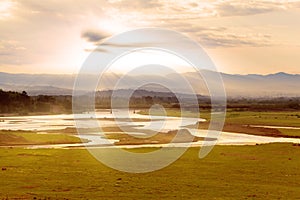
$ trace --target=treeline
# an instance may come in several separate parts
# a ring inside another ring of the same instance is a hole
[[[39,112],[48,113],[57,113],[70,112],[72,108],[71,99],[73,98],[70,96],[48,96],[44,95],[34,96],[30,96],[24,91],[20,93],[12,91],[4,91],[0,89],[0,113],[3,114],[15,113],[16,114],[25,115],[29,113]]]
[[[227,100],[227,109],[239,111],[283,111],[300,110],[300,97],[280,97],[276,98],[232,98]]]
[[[159,104],[163,106],[168,108],[177,107],[178,103],[178,99],[175,97],[164,97],[152,96],[154,97],[148,96],[143,96],[139,97],[131,97],[128,103],[126,99],[119,98],[118,100],[114,99],[114,107],[119,107],[121,108],[128,105],[129,103],[129,107],[133,109],[136,108],[136,109],[143,108],[148,108],[152,106],[154,104]],[[111,97],[96,97],[95,104],[96,102],[96,108],[100,109],[103,108],[111,108],[112,101]]]
[[[41,112],[46,113],[68,113],[72,112],[72,96],[68,95],[62,96],[51,96],[47,95],[31,96],[27,95],[26,91],[20,92],[6,91],[0,90],[0,114],[6,114],[11,113],[25,115],[31,113]],[[227,99],[227,109],[237,111],[281,111],[300,110],[300,97],[290,98],[281,97],[279,98],[231,98]],[[167,108],[179,108],[182,106],[187,109],[194,110],[194,108],[198,107],[202,110],[211,110],[211,105],[210,98],[202,96],[198,98],[198,104],[195,105],[188,97],[183,99],[183,103],[178,100],[175,96],[150,96],[147,95],[143,96],[131,96],[129,103],[129,107],[133,109],[139,109],[148,108],[155,104],[159,104]],[[96,96],[95,101],[95,108],[102,108],[111,109],[111,96]],[[113,101],[118,102],[113,106],[117,105],[120,108],[128,106],[128,102],[121,98]],[[88,105],[83,96],[80,105],[85,110]],[[224,109],[221,105],[220,108],[215,107],[216,111]]]
[[[14,92],[10,91],[6,92],[2,90],[0,90],[0,112],[3,113],[23,112],[29,111],[30,110],[32,105],[31,100],[31,99],[24,90],[22,93]]]

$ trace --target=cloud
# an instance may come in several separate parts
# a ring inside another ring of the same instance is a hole
[[[14,5],[14,2],[13,2],[9,0],[2,0],[0,3],[0,20],[2,20],[10,17],[11,15],[12,9]]]
[[[58,0],[47,1],[25,0],[14,0],[17,6],[17,12],[16,14],[20,13],[25,12],[28,14],[38,15],[42,15],[44,14],[50,16],[48,17],[53,17],[57,15],[70,16],[75,17],[75,16],[79,17],[84,15],[84,14],[92,12],[93,13],[99,13],[100,10],[107,5],[106,1],[102,0],[92,0],[82,1],[66,0],[62,1]]]
[[[0,45],[4,46],[3,41],[18,41],[20,45],[27,49],[22,51],[21,50],[13,49],[13,45],[6,46],[6,50],[0,48],[0,56],[1,64],[12,65],[31,64],[35,64],[42,67],[44,65],[51,66],[74,66],[74,62],[79,62],[77,57],[82,57],[84,49],[80,46],[81,42],[81,30],[87,30],[97,22],[94,18],[99,19],[103,18],[102,6],[105,7],[106,1],[93,0],[81,1],[75,1],[69,0],[61,1],[57,0],[47,1],[25,0],[14,0],[10,11],[10,16],[0,20],[0,38],[3,42]]]
[[[119,43],[112,43],[100,41],[99,42],[95,42],[94,45],[97,47],[94,49],[85,49],[85,51],[90,52],[94,51],[103,52],[109,53],[112,47],[113,48],[139,48],[147,46],[151,46],[149,45],[154,43],[125,43],[127,42]]]
[[[99,42],[104,39],[110,36],[110,34],[102,30],[87,30],[89,31],[84,31],[81,35],[81,37],[85,39],[89,42],[90,42],[94,43]]]
[[[226,1],[228,2],[223,2],[219,4],[216,4],[215,9],[216,9],[219,16],[238,16],[253,15],[266,13],[271,12],[278,10],[282,10],[286,7],[284,3],[267,1],[253,1],[249,2],[241,1]]]
[[[254,47],[271,46],[276,44],[276,42],[272,40],[272,34],[264,34],[251,31],[243,29],[239,29],[238,28],[239,32],[229,27],[221,26],[202,26],[193,24],[189,24],[182,22],[177,22],[176,26],[172,27],[176,30],[180,32],[185,33],[189,36],[197,41],[202,45],[207,48],[226,47]]]
[[[167,0],[138,1],[132,0],[128,4],[128,0],[118,0],[109,4],[108,8],[112,9],[117,17],[131,22],[135,27],[139,27],[141,21],[148,26],[153,26],[173,29],[193,36],[198,41],[206,47],[212,48],[219,47],[250,46],[254,47],[269,46],[280,43],[272,40],[270,33],[264,31],[260,32],[256,30],[248,31],[235,29],[233,30],[229,27],[211,27],[199,26],[202,18],[209,18],[222,20],[227,17],[237,17],[248,16],[287,10],[299,6],[299,1],[258,0],[247,1],[239,0],[215,0],[193,1],[172,1],[172,4]]]
[[[84,50],[88,52],[94,51],[105,52],[110,52],[111,48],[136,48],[148,46],[149,46],[154,43],[141,43],[133,41],[129,42],[125,40],[123,41],[119,41],[118,43],[114,43],[106,41],[104,40],[107,38],[113,35],[111,34],[106,31],[99,29],[95,30],[93,30],[83,31],[80,37],[91,43],[95,46],[95,49],[88,48]]]
[[[271,46],[275,43],[272,40],[272,36],[268,34],[252,33],[243,33],[243,31],[236,33],[228,28],[224,27],[209,27],[201,26],[193,24],[188,24],[180,21],[170,25],[170,27],[161,27],[164,28],[169,28],[187,34],[197,41],[202,45],[208,48],[225,47],[254,47]],[[121,43],[112,43],[104,42],[104,39],[110,36],[108,33],[102,30],[90,30],[88,31],[84,31],[81,35],[81,37],[97,46],[97,50],[103,52],[109,52],[107,48],[113,47],[117,48],[130,47],[142,47],[148,44],[129,44],[125,41]],[[92,51],[92,49],[86,49],[86,51]]]
[[[240,34],[231,34],[227,33],[223,34],[219,34],[219,35],[215,34],[199,33],[198,36],[200,43],[207,47],[213,48],[220,47],[256,47],[269,46],[273,45],[270,35],[252,34],[244,34],[246,35]]]
[[[198,7],[198,3],[194,2],[193,2],[189,4],[191,7]]]
[[[12,40],[0,40],[0,49],[1,65],[18,64],[27,63],[28,61],[25,55],[26,53],[26,48],[20,44],[20,42]]]
[[[123,10],[130,11],[134,10],[135,11],[141,9],[148,10],[152,10],[157,8],[162,7],[166,4],[165,3],[158,0],[119,0],[115,1],[111,1],[111,4],[109,4],[115,8]]]
[[[207,48],[228,47],[257,47],[270,46],[278,44],[278,42],[274,41],[271,34],[260,33],[247,29],[233,29],[229,27],[221,26],[203,26],[196,24],[183,22],[178,20],[176,23],[171,24],[168,26],[161,26],[164,28],[169,28],[185,34],[189,37],[200,43],[203,46]],[[239,30],[239,32],[236,31]]]
[[[158,20],[184,20],[219,17],[236,16],[242,16],[262,14],[272,12],[285,10],[293,8],[299,7],[299,1],[293,0],[254,0],[250,1],[238,0],[219,0],[187,1],[172,1],[172,3],[168,0],[118,0],[108,4],[107,8],[114,11],[113,13],[128,19],[132,19],[134,18],[140,20],[142,19],[147,21]]]
[[[179,0],[172,1],[168,0],[90,0],[83,1],[65,0],[38,1],[34,0],[1,0],[10,8],[0,13],[0,34],[2,49],[0,46],[0,57],[1,63],[8,63],[12,64],[30,62],[38,65],[42,62],[47,63],[54,61],[60,63],[64,62],[69,59],[71,64],[74,55],[78,57],[90,44],[85,45],[84,40],[96,45],[102,42],[111,35],[106,29],[112,29],[116,32],[127,30],[131,28],[150,27],[170,28],[190,35],[207,48],[227,47],[270,46],[285,43],[296,43],[300,40],[292,33],[293,28],[299,25],[296,18],[298,15],[296,11],[289,13],[290,9],[300,9],[300,1],[284,0],[253,0],[249,1],[239,0],[189,0],[185,1]],[[256,22],[247,16],[257,15],[255,19],[265,17],[258,14],[270,14],[260,23],[259,27],[252,27]],[[131,44],[102,44],[106,48],[98,50],[104,51],[112,47],[127,47]],[[282,30],[269,28],[274,25],[283,26]],[[19,41],[13,44],[7,41]],[[292,34],[291,38],[285,37]],[[288,21],[293,17],[294,21]]]

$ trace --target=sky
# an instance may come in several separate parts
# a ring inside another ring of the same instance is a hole
[[[19,73],[40,73],[59,74],[63,73],[72,74],[77,73],[92,49],[108,37],[126,31],[137,28],[152,27],[165,28],[177,31],[184,34],[197,42],[203,47],[220,71],[233,74],[267,74],[281,72],[300,74],[300,1],[292,0],[254,0],[250,1],[238,0],[205,0],[201,1],[191,0],[111,0],[107,1],[101,0],[53,0],[49,1],[31,0],[0,0],[0,72]]]

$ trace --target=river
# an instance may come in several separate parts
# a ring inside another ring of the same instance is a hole
[[[28,116],[4,117],[0,117],[0,130],[27,130],[41,132],[46,132],[50,130],[59,130],[67,128],[75,128],[74,114],[63,114],[61,115],[50,115]],[[184,126],[192,124],[198,121],[206,121],[203,119],[160,116],[150,116],[137,114],[132,112],[124,114],[120,111],[117,115],[119,120],[118,123],[121,127],[127,125],[134,126],[137,130],[141,130],[141,133],[137,132],[129,134],[142,134],[143,130],[151,130],[163,132],[167,132],[171,130],[177,130]],[[194,146],[203,146],[203,141],[191,143],[154,144],[117,146],[113,145],[116,140],[108,140],[103,137],[103,134],[89,133],[76,136],[90,141],[86,143],[70,144],[40,145],[26,146],[26,148],[82,148],[86,146],[96,148],[128,148],[151,147],[171,147]],[[222,132],[218,138],[216,145],[250,145],[272,143],[300,143],[300,139],[292,138],[282,138],[276,137],[258,136],[246,134]],[[93,120],[97,118],[98,123],[107,127],[112,126],[116,123],[112,120],[115,119],[115,115],[108,110],[103,110],[93,114],[87,113],[76,115],[81,127],[91,128],[89,121]],[[189,129],[192,135],[201,137],[205,137],[207,134],[207,130],[203,130]],[[128,119],[128,115],[132,119],[139,120],[133,122],[123,119]],[[284,127],[292,129],[297,127]]]

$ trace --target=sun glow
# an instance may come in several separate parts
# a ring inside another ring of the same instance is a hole
[[[181,58],[175,55],[168,52],[161,51],[155,50],[142,50],[138,51],[135,51],[125,55],[114,61],[110,67],[108,71],[109,72],[125,74],[140,67],[145,67],[138,72],[145,74],[162,74],[161,68],[154,66],[163,66],[169,68],[168,73],[171,71],[182,73],[185,72],[194,71],[194,69],[191,65]],[[146,66],[148,66],[148,70],[144,71]]]
[[[14,4],[13,2],[8,0],[3,0],[5,1],[1,1],[0,4],[0,20],[12,16],[12,15],[11,11]]]
[[[123,24],[117,22],[111,19],[104,19],[98,22],[98,27],[102,30],[103,30],[108,33],[112,35],[115,34],[126,31],[127,29],[128,31],[128,27],[127,27]]]

